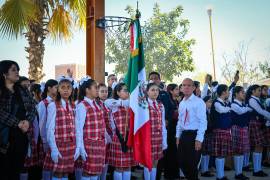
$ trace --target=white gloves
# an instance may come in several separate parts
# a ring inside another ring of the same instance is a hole
[[[58,150],[59,149],[53,149],[51,152],[51,157],[54,163],[58,163],[58,158],[62,158],[62,156]]]
[[[80,149],[80,154],[84,162],[85,161],[86,161],[87,156],[88,157],[84,147],[83,145]]]
[[[80,155],[80,148],[76,148],[74,156],[74,161],[76,161]]]

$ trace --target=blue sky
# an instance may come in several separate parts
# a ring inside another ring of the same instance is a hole
[[[250,45],[249,58],[252,62],[264,60],[269,55],[270,49],[270,13],[269,9],[270,5],[270,0],[180,0],[139,0],[139,8],[141,12],[143,21],[149,18],[152,14],[152,9],[155,2],[159,3],[162,11],[167,13],[178,5],[182,5],[184,9],[183,17],[189,19],[190,23],[190,29],[187,38],[195,38],[196,44],[193,48],[193,55],[196,68],[194,73],[187,73],[190,75],[200,72],[212,72],[210,40],[209,25],[208,16],[206,11],[209,6],[213,8],[213,15],[212,17],[215,53],[218,77],[220,77],[220,68],[222,64],[222,55],[224,52],[231,53],[238,47],[239,42],[252,40]],[[85,64],[85,31],[80,31],[74,31],[74,38],[68,43],[64,42],[55,44],[51,39],[45,40],[44,70],[46,75],[45,79],[54,78],[54,64],[74,63]],[[23,48],[28,44],[23,37],[15,40],[0,39],[0,59],[13,59],[17,61],[21,67],[21,75],[27,75],[28,68],[27,55]],[[106,15],[127,16],[124,10],[127,5],[131,5],[136,6],[136,0],[106,0],[106,5],[105,9]],[[111,73],[114,67],[108,64],[105,69]],[[0,6],[4,1],[0,0]]]

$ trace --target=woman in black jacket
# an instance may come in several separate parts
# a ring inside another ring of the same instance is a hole
[[[13,61],[8,60],[0,61],[0,174],[1,180],[19,180],[19,175],[21,170],[22,170],[28,146],[28,140],[29,138],[27,133],[30,125],[34,119],[36,114],[35,103],[29,91],[16,83],[19,79],[19,67],[17,63]]]

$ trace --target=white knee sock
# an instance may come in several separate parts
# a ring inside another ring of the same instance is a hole
[[[243,167],[245,167],[249,166],[249,163],[250,153],[245,153],[244,156],[244,160]]]
[[[185,177],[185,176],[182,170],[180,168],[180,177]]]
[[[208,171],[208,169],[210,157],[209,155],[203,155],[201,159],[201,172],[204,173]]]
[[[215,159],[216,169],[216,175],[218,179],[219,177],[219,179],[224,177],[224,171],[225,159],[223,158],[217,158]]]
[[[151,176],[151,180],[156,180],[156,170],[157,172],[156,168],[152,168],[152,171],[150,172]]]
[[[240,161],[239,168],[242,174],[243,165],[244,161],[244,156],[242,154],[240,157]]]
[[[120,172],[114,171],[113,178],[114,176],[114,180],[122,180],[122,173]]]
[[[242,157],[244,156],[234,156],[234,162],[235,174],[238,175],[242,173],[242,165],[240,164],[243,164],[243,160]]]
[[[58,178],[53,176],[51,180],[62,180],[62,178]]]
[[[51,180],[52,174],[52,172],[50,171],[43,170],[42,173],[42,180]]]
[[[98,176],[90,176],[90,180],[98,180]]]
[[[21,173],[20,176],[20,180],[28,180],[28,173]]]
[[[81,180],[90,180],[90,177],[88,176],[89,177],[83,176],[82,175]]]
[[[150,180],[150,173],[148,168],[144,167],[144,180]]]
[[[124,171],[122,175],[123,175],[122,178],[123,176],[123,180],[130,180],[131,178],[131,171]]]
[[[253,152],[253,164],[254,172],[257,172],[262,170],[261,167],[261,163],[262,153]]]
[[[108,168],[108,164],[105,164],[104,169],[103,167],[102,174],[100,176],[100,180],[106,180],[107,172]]]
[[[76,180],[81,180],[82,174],[82,169],[80,168],[76,168],[75,171],[75,176]]]

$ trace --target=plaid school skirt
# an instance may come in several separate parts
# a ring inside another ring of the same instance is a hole
[[[62,158],[58,158],[58,163],[54,163],[51,157],[51,151],[49,150],[46,154],[45,160],[44,163],[43,168],[47,170],[52,170],[53,172],[64,173],[72,173],[74,170],[74,157],[76,146],[75,140],[68,142],[57,142],[57,146],[59,151],[62,156]]]
[[[163,157],[162,144],[162,135],[160,134],[156,134],[152,136],[151,139],[151,144],[152,142],[151,146],[152,156],[152,161],[156,161],[162,158]]]
[[[106,145],[106,153],[105,160],[105,164],[108,164],[108,159],[110,151],[110,143]]]
[[[27,168],[39,165],[39,161],[38,157],[39,159],[38,150],[38,143],[37,145],[34,139],[35,138],[32,138],[31,141],[30,145],[31,151],[30,157],[27,155],[25,159],[24,167]]]
[[[232,130],[232,142],[233,154],[242,154],[250,152],[249,134],[249,132],[248,127],[241,127],[234,125],[231,130]]]
[[[105,140],[93,140],[87,139],[89,140],[84,140],[84,144],[87,155],[86,161],[83,161],[82,163],[83,171],[89,174],[96,175],[101,174],[104,166],[105,164],[105,160],[106,150]]]
[[[265,141],[265,129],[263,125],[263,123],[258,120],[251,120],[249,124],[249,130],[250,144],[252,147],[259,146],[264,146],[266,142]]]
[[[108,158],[108,164],[118,169],[123,170],[124,170],[133,166],[136,166],[137,164],[134,159],[133,153],[133,149],[132,148],[128,148],[128,150],[126,153],[122,152],[121,147],[121,145],[117,136],[114,134],[112,141],[112,142],[110,145],[109,153]]]
[[[212,143],[213,139],[213,134],[212,132],[210,133],[206,133],[204,137],[204,140],[202,146],[202,154],[207,155],[211,154],[211,153],[213,149],[213,141]]]
[[[44,150],[43,144],[41,140],[38,144],[38,152],[39,162],[39,166],[43,167],[46,155],[46,152]],[[47,170],[49,170],[48,168]]]
[[[211,155],[216,157],[220,157],[231,156],[232,154],[232,138],[231,131],[230,129],[226,130],[218,129],[214,129],[213,132],[212,147],[213,147]]]

